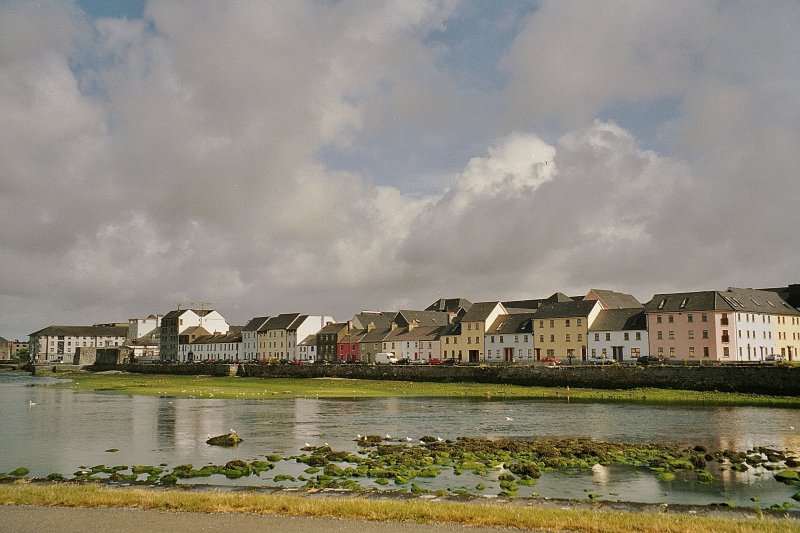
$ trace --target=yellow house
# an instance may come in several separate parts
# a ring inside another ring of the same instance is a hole
[[[539,360],[546,357],[553,357],[571,362],[578,360],[586,361],[588,357],[588,329],[603,307],[598,300],[588,300],[586,301],[554,302],[546,303],[536,311],[533,322],[533,330],[535,350],[535,358]]]
[[[453,343],[450,349],[453,353],[450,357],[475,363],[485,361],[485,345],[484,336],[487,330],[499,315],[508,314],[501,302],[495,301],[493,302],[482,302],[473,304],[460,320],[460,329],[452,328],[444,334],[444,340],[440,338],[442,352],[449,348],[448,341],[452,339]],[[454,331],[459,332],[454,335]]]

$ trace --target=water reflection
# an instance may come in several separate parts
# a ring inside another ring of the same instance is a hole
[[[356,399],[340,400],[306,398],[266,400],[181,399],[84,393],[45,387],[25,387],[37,378],[0,378],[0,450],[0,472],[26,465],[36,477],[55,472],[70,474],[80,467],[101,464],[220,464],[235,458],[250,460],[272,453],[298,454],[306,442],[316,445],[326,442],[336,449],[356,451],[355,434],[391,435],[396,439],[416,441],[422,434],[454,439],[459,436],[533,438],[542,436],[587,438],[606,441],[647,442],[677,442],[689,445],[701,444],[711,449],[748,449],[758,445],[800,451],[797,410],[772,408],[631,405],[519,400],[510,401],[421,398]],[[703,486],[680,478],[667,484],[635,469],[613,465],[579,473],[547,473],[532,490],[546,496],[586,498],[587,483],[609,499],[626,499],[691,503],[699,495],[711,501],[724,501],[734,491],[745,506],[753,495],[774,494],[776,504],[792,494],[791,489],[753,471],[738,473],[727,470],[715,473],[715,482]],[[245,440],[236,450],[205,445],[208,436],[224,433],[234,428]],[[445,475],[432,482],[472,488],[482,480],[467,473],[462,476]],[[242,478],[233,483],[265,485],[264,479]],[[286,464],[286,468],[301,474],[303,465]]]

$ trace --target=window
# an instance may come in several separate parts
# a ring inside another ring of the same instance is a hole
[[[674,321],[674,316],[670,314],[669,316],[668,314],[668,321],[669,323],[673,323]]]
[[[631,357],[634,359],[638,358],[640,355],[640,349],[638,348],[631,348]]]
[[[629,332],[625,332],[624,335],[624,339],[625,341],[629,341],[630,340],[629,336],[630,338]]]
[[[675,357],[675,347],[670,347],[670,357],[673,358]]]
[[[611,340],[611,336],[610,332],[606,332],[605,335],[605,339],[606,341],[610,341]]]
[[[499,342],[502,343],[504,342],[504,337],[501,335],[499,338]],[[476,341],[477,343],[477,339],[476,337]]]
[[[641,340],[641,332],[636,331],[635,337],[637,341]]]
[[[702,313],[701,316],[701,320],[702,322],[706,322],[708,321],[708,317],[707,313]]]
[[[566,342],[570,342],[571,341],[569,332],[568,334],[566,334],[565,340]]]
[[[708,330],[703,330],[702,333],[702,338],[704,339],[708,339]]]
[[[668,333],[668,337],[670,340],[674,340],[675,337],[674,332],[675,331],[669,331]]]
[[[517,343],[519,342],[519,337],[520,336],[516,335],[514,337],[514,342]]]
[[[551,334],[550,337],[550,342],[555,342],[555,335]]]
[[[662,323],[662,317],[661,315],[657,315],[656,318],[656,323]]]
[[[594,335],[594,339],[595,341],[599,341],[600,339],[600,335],[599,333],[595,333]]]
[[[695,349],[692,345],[692,347],[689,347],[689,357],[692,358],[693,358],[695,353]]]
[[[554,320],[550,320],[549,323],[549,327],[554,327]]]
[[[577,327],[581,327],[582,325],[582,320],[581,318],[577,318],[576,321],[576,325]]]
[[[658,332],[657,330],[657,338],[658,340],[662,340],[663,338],[663,333],[660,329]]]
[[[693,330],[689,330],[688,333],[688,338],[690,339],[694,339],[694,335]]]
[[[704,347],[703,350],[704,354],[702,355],[706,358],[710,357],[709,356],[709,347]]]
[[[523,340],[524,343],[527,343],[528,341],[528,335],[524,335]]]
[[[723,356],[725,357],[729,357],[729,347],[723,347]]]
[[[596,350],[597,349],[593,348],[591,350],[591,357],[594,358],[596,357]]]
[[[493,343],[495,342],[495,337],[493,336],[490,337],[490,342]]]
[[[544,342],[544,335],[539,335],[539,342]]]
[[[693,321],[693,316],[691,313],[687,315],[687,321],[690,323],[694,322]]]
[[[570,325],[570,319],[566,319],[565,324],[566,327],[570,327],[571,323]]]
[[[544,322],[545,321],[541,320],[539,322],[539,327],[542,328],[544,327]]]
[[[471,330],[471,323],[467,323],[467,330]]]
[[[577,334],[577,341],[580,342],[582,341],[582,334],[578,333],[580,334]]]
[[[728,315],[727,313],[723,313],[720,321],[721,325],[727,326],[728,324]]]

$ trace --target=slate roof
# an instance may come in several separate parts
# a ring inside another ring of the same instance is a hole
[[[287,330],[297,318],[302,315],[298,313],[284,313],[270,318],[265,325],[260,331],[268,330]]]
[[[615,309],[642,308],[643,304],[630,294],[622,293],[611,290],[597,289],[590,289],[608,309]]]
[[[494,309],[500,302],[496,301],[491,302],[485,302],[475,303],[466,313],[461,319],[461,322],[469,322],[482,321],[486,320]]]
[[[105,337],[126,337],[128,333],[128,327],[116,326],[66,326],[52,325],[30,334],[30,336],[66,336],[81,337],[85,336],[90,337],[98,336]]]
[[[461,308],[468,310],[474,304],[465,298],[441,298],[434,302],[425,309],[427,311],[435,311],[453,313],[457,313]]]
[[[784,287],[759,289],[760,290],[777,293],[783,300],[796,309],[800,308],[800,284],[790,284]]]
[[[359,342],[361,343],[370,342],[382,342],[386,337],[392,333],[391,327],[377,328],[377,327],[371,331],[366,332],[361,338]]]
[[[536,316],[535,313],[516,313],[518,314],[500,315],[488,329],[485,334],[504,334],[527,333],[532,333],[532,327],[531,320]]]
[[[587,317],[596,304],[596,301],[575,301],[570,299],[568,302],[548,302],[536,311],[536,319],[562,318],[581,317]]]
[[[267,317],[254,317],[243,327],[243,331],[258,331],[262,326],[266,324],[270,317],[266,316]]]
[[[173,310],[164,315],[165,316],[161,318],[176,318],[188,311],[191,311],[199,316],[204,316],[214,311],[210,309],[179,309],[177,310]]]
[[[785,301],[775,292],[761,290],[748,288],[735,288],[731,287],[726,291],[719,293],[721,297],[727,301],[737,312],[761,313],[770,314],[795,315],[800,315],[800,312]]]
[[[402,326],[406,326],[416,320],[419,326],[443,326],[449,324],[449,317],[446,312],[432,311],[406,310],[399,310],[393,321]]]
[[[392,312],[370,311],[363,311],[353,316],[352,321],[355,327],[366,329],[370,322],[374,323],[376,328],[388,328],[397,314],[396,310]]]
[[[644,311],[640,308],[625,308],[621,309],[609,309],[600,311],[588,331],[613,331],[636,330],[646,330],[646,320]]]
[[[388,342],[395,341],[405,341],[434,340],[438,339],[441,332],[444,328],[443,326],[420,326],[418,327],[413,327],[409,332],[408,328],[397,328],[389,333],[384,340]]]
[[[180,333],[181,336],[192,335],[203,336],[207,336],[212,334],[202,326],[191,326],[186,328],[182,331]]]
[[[241,329],[236,329],[226,333],[222,333],[205,335],[196,338],[188,344],[194,345],[201,344],[235,343],[237,343],[242,341]]]
[[[316,346],[317,342],[316,338],[316,334],[313,334],[309,335],[296,345],[299,346]]]
[[[539,309],[543,305],[549,302],[568,302],[582,299],[583,298],[572,298],[560,292],[557,292],[546,298],[507,301],[501,303],[509,310],[512,308],[518,309],[535,310]]]
[[[331,323],[326,325],[318,331],[317,335],[322,334],[330,334],[334,333],[338,335],[342,330],[348,327],[348,323]]]
[[[685,292],[658,294],[654,295],[652,299],[643,306],[646,313],[667,312],[708,311],[720,310],[732,311],[733,309],[730,304],[723,300],[717,291],[699,291],[695,292]]]

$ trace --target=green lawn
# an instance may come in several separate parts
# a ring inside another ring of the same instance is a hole
[[[57,386],[83,391],[98,391],[121,394],[151,395],[190,398],[264,399],[289,398],[444,397],[499,399],[534,399],[564,401],[603,401],[666,404],[700,404],[725,406],[742,405],[800,408],[800,398],[735,393],[685,391],[661,389],[604,390],[600,389],[581,389],[561,387],[527,387],[510,385],[467,383],[444,383],[320,378],[301,379],[224,377],[127,374],[94,374],[78,373],[58,376],[71,379]]]

